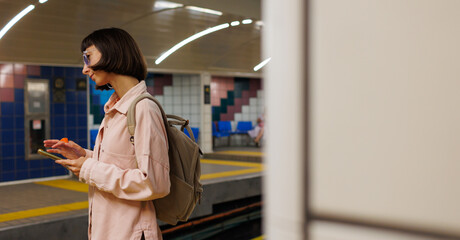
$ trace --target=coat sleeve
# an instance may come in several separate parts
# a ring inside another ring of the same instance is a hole
[[[113,164],[101,162],[93,158],[88,158],[83,165],[80,172],[80,180],[103,191],[112,193],[118,198],[141,201],[146,200],[150,200],[163,197],[169,194],[170,187],[169,170],[168,144],[166,130],[158,106],[150,100],[146,99],[139,102],[136,106],[136,126],[134,140],[135,153],[138,169],[122,169]]]

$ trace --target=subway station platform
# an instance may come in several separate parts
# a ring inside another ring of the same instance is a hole
[[[88,200],[87,196],[88,186],[71,177],[62,179],[0,186],[0,239],[87,239]],[[261,179],[263,168],[262,160],[263,154],[259,148],[239,149],[224,149],[203,156],[201,160],[202,168],[201,181],[204,187],[204,192],[200,203],[192,214],[191,219],[213,215],[213,205],[249,198],[261,196]]]

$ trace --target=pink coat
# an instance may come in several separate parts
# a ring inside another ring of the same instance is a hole
[[[155,210],[151,200],[167,195],[170,189],[168,147],[167,137],[160,110],[153,101],[146,99],[139,102],[136,107],[136,124],[134,146],[129,142],[130,137],[126,124],[127,119],[126,114],[131,102],[140,94],[146,93],[146,82],[142,81],[131,89],[116,103],[117,96],[115,92],[104,106],[105,116],[101,124],[96,140],[94,151],[87,150],[87,158],[82,167],[80,173],[80,181],[89,184],[89,221],[88,238],[96,240],[105,239],[115,240],[140,239],[143,231],[146,240],[162,239],[161,233],[157,223]]]

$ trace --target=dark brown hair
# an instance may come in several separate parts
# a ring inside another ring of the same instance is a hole
[[[130,34],[124,30],[117,28],[106,28],[95,31],[82,40],[81,47],[82,52],[86,50],[89,47],[93,45],[99,50],[102,56],[100,60],[94,65],[90,66],[91,69],[95,71],[100,70],[107,72],[130,76],[134,77],[140,81],[145,79],[147,74],[147,69],[145,60],[137,44]],[[106,85],[102,86],[96,86],[97,89],[107,90],[111,88]]]

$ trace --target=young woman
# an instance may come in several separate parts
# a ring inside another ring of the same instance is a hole
[[[155,209],[151,200],[168,195],[170,186],[168,150],[168,144],[165,126],[158,106],[152,101],[148,99],[141,100],[136,106],[136,124],[134,144],[130,143],[130,136],[128,132],[126,113],[131,103],[138,95],[146,93],[145,79],[146,75],[146,63],[135,41],[126,31],[115,28],[96,30],[82,41],[81,47],[84,63],[83,73],[88,76],[95,82],[98,89],[108,89],[113,88],[115,92],[104,106],[105,116],[100,126],[95,145],[94,151],[84,149],[72,141],[68,143],[57,140],[45,140],[44,144],[48,152],[61,154],[68,159],[55,161],[68,168],[83,182],[89,184],[89,220],[88,239],[134,239],[163,239],[156,220]]]

